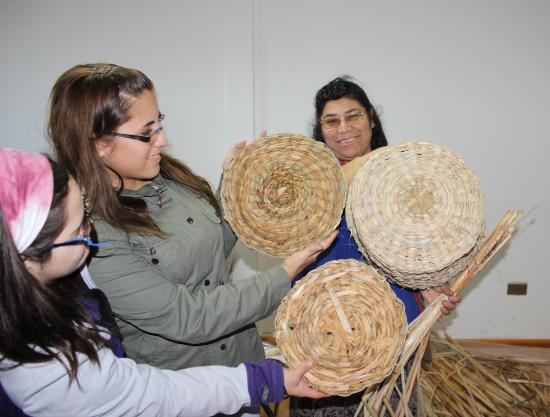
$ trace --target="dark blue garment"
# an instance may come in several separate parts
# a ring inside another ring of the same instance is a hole
[[[283,368],[282,363],[273,359],[267,359],[254,363],[245,363],[247,374],[247,379],[248,389],[251,399],[251,405],[255,406],[281,401],[285,396]]]
[[[101,290],[96,288],[86,291],[79,301],[89,312],[94,320],[95,324],[108,329],[111,335],[110,339],[107,340],[108,345],[117,357],[125,357],[126,355],[121,341],[122,337],[115,321],[114,316],[109,303],[105,295]]]
[[[293,283],[303,277],[310,271],[330,261],[344,259],[353,259],[366,262],[351,234],[347,226],[346,219],[344,213],[339,228],[339,232],[333,243],[327,250],[320,254],[316,261],[311,264],[303,272],[298,275]],[[412,322],[421,312],[421,308],[418,297],[419,293],[413,290],[400,287],[394,284],[390,284],[392,289],[396,295],[404,304],[408,323]]]
[[[107,343],[117,357],[124,357],[125,353],[120,339],[116,336],[118,329],[112,328],[114,320],[110,306],[104,293],[97,289],[93,289],[88,291],[80,297],[79,301],[89,312],[97,325],[102,326],[108,329],[113,333]],[[30,417],[13,403],[0,383],[0,417]]]
[[[25,413],[13,403],[7,394],[4,390],[0,383],[0,417],[30,417]]]

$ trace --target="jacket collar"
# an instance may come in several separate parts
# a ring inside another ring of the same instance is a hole
[[[152,197],[158,197],[159,193],[163,193],[168,187],[167,180],[159,174],[150,182],[146,184],[138,190],[128,190],[126,189],[121,192],[121,195],[127,197],[141,198]]]
[[[121,195],[125,197],[137,198],[141,199],[150,204],[159,208],[162,208],[163,204],[168,202],[170,200],[163,195],[168,188],[168,183],[166,179],[159,174],[150,182],[146,184],[141,188],[137,190],[123,190]]]

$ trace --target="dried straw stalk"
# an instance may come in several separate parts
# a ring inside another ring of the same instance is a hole
[[[548,416],[550,412],[550,390],[546,381],[549,375],[541,371],[540,361],[535,365],[509,359],[477,360],[467,351],[449,337],[445,339],[432,335],[431,339],[434,350],[432,361],[420,378],[426,414],[428,417],[449,416],[474,417],[485,416],[498,416],[537,417]]]
[[[441,307],[446,295],[441,294],[433,303],[429,305],[415,321],[410,324],[404,347],[399,360],[393,372],[382,382],[367,389],[363,397],[363,402],[354,416],[358,416],[363,407],[367,416],[376,416],[388,414],[398,417],[408,416],[410,413],[407,405],[413,388],[418,378],[420,366],[420,362],[425,350],[431,329],[441,315]],[[452,286],[454,293],[459,294],[465,286],[487,263],[503,246],[511,237],[521,217],[522,210],[514,210],[506,213],[488,238],[484,240],[464,270],[459,276]],[[404,390],[397,382],[405,365],[416,352],[416,356],[413,365],[408,375]],[[397,409],[390,413],[386,405],[394,389],[403,394]]]

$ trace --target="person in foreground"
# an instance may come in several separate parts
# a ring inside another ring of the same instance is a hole
[[[343,166],[365,156],[371,151],[388,144],[379,116],[364,90],[348,76],[336,78],[325,85],[317,92],[314,100],[315,116],[312,135],[315,140],[325,143]],[[331,397],[316,401],[304,399],[293,399],[290,415],[294,417],[306,417],[353,416],[360,403],[362,393],[346,397]],[[429,304],[442,292],[449,297],[443,302],[442,314],[446,315],[452,313],[461,297],[454,294],[448,285],[419,292],[391,284],[391,288],[404,305],[408,323],[418,317],[423,308],[423,303]],[[343,215],[338,234],[332,245],[298,275],[297,279],[301,278],[311,270],[332,260],[341,259],[354,259],[365,262],[364,258],[352,236]],[[413,414],[415,410],[416,397],[414,396],[410,404]]]
[[[101,63],[73,66],[60,76],[52,89],[50,107],[49,134],[57,160],[87,192],[95,230],[99,240],[112,242],[91,257],[89,267],[92,278],[109,300],[121,331],[128,356],[139,362],[169,369],[206,365],[236,365],[244,361],[256,361],[264,358],[264,350],[254,322],[270,315],[290,289],[290,281],[322,251],[328,247],[336,235],[287,257],[281,265],[245,279],[230,281],[224,262],[238,239],[224,219],[220,203],[207,181],[195,174],[182,162],[165,152],[168,142],[164,129],[165,116],[161,113],[152,81],[139,70]],[[225,166],[237,149],[237,145],[225,159]]]
[[[234,368],[220,366],[196,367],[181,371],[163,370],[124,358],[121,343],[100,323],[103,316],[96,298],[77,292],[68,275],[83,265],[89,253],[89,246],[101,246],[90,238],[91,226],[85,208],[85,197],[74,180],[59,166],[41,154],[0,148],[0,415],[13,416],[191,416],[204,417],[220,412],[230,414],[245,406],[281,400],[285,394],[319,398],[324,395],[308,387],[301,378],[311,366],[309,362],[293,370],[283,369],[279,362],[271,360],[242,364]]]

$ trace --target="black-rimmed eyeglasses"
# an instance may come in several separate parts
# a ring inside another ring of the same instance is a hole
[[[110,133],[111,136],[115,136],[120,137],[136,140],[146,143],[150,142],[151,138],[156,135],[163,131],[164,127],[164,121],[166,117],[165,114],[160,113],[159,117],[157,122],[159,126],[155,129],[148,135],[127,134],[127,133],[114,132]]]

